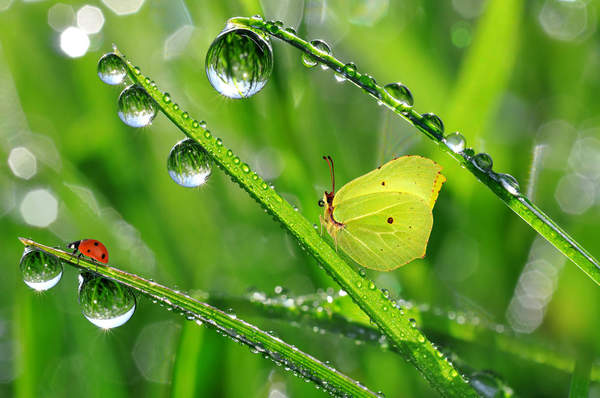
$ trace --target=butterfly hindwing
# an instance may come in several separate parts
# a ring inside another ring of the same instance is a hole
[[[413,260],[424,256],[433,221],[430,205],[420,197],[410,193],[400,192],[379,192],[348,198],[335,206],[333,215],[334,219],[344,225],[336,234],[335,238],[339,247],[358,263],[367,268],[384,271],[390,271]]]
[[[429,159],[418,156],[404,156],[395,159],[372,171],[351,181],[340,189],[335,195],[333,205],[335,206],[359,196],[374,193],[397,192],[409,193],[422,198],[432,209],[443,183],[447,179],[440,173],[441,166]]]

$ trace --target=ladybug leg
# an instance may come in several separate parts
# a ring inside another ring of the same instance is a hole
[[[80,252],[77,257],[77,265],[79,265],[79,261],[82,256],[82,253]]]

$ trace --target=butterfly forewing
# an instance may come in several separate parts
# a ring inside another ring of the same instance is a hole
[[[432,209],[445,178],[440,172],[441,166],[429,159],[418,156],[404,156],[393,160],[366,174],[353,180],[341,188],[335,195],[333,205],[336,207],[344,202],[363,195],[375,193],[402,192],[414,195],[420,198]]]
[[[338,222],[342,223],[343,227],[338,231],[335,238],[339,247],[358,263],[367,268],[385,271],[392,270],[413,260],[424,256],[427,243],[433,222],[431,209],[428,203],[420,197],[409,193],[399,192],[378,192],[354,197],[343,201],[335,206],[333,217]]]

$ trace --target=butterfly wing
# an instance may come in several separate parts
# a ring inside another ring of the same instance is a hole
[[[429,159],[418,156],[404,156],[395,159],[372,171],[347,183],[335,195],[333,204],[334,208],[339,204],[359,196],[375,193],[403,192],[411,194],[423,199],[432,209],[442,185],[446,178],[440,173],[441,166]]]
[[[397,192],[382,192],[353,197],[338,204],[334,209],[333,219],[345,225],[336,232],[335,236],[338,246],[356,262],[367,268],[383,271],[390,271],[413,260],[424,256],[433,222],[431,209],[428,203],[418,196],[409,193]]]

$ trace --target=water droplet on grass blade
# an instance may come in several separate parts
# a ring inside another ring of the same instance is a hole
[[[396,83],[390,83],[384,86],[385,91],[399,102],[406,107],[413,107],[414,101],[412,94],[408,88],[404,85],[398,82]]]
[[[113,85],[121,84],[124,80],[127,74],[126,66],[123,60],[116,53],[108,53],[101,57],[98,63],[97,72],[100,79],[106,84]]]
[[[520,193],[520,187],[518,182],[515,177],[509,174],[500,173],[499,175],[498,173],[498,179],[499,181],[506,191],[513,195],[519,195]]]
[[[444,141],[447,147],[455,153],[461,153],[465,149],[466,141],[462,134],[455,132],[445,137]]]
[[[36,248],[26,247],[20,262],[20,269],[25,283],[31,288],[37,291],[45,291],[55,286],[61,279],[63,272],[63,265],[57,257]]]
[[[105,329],[111,329],[122,325],[128,321],[135,311],[136,305],[135,297],[131,289],[126,286],[111,280],[93,275],[89,273],[80,275],[81,281],[78,294],[79,296],[79,303],[83,314],[90,322],[99,327]]]
[[[428,123],[438,129],[440,133],[444,133],[444,125],[442,121],[436,114],[432,113],[427,113],[422,115],[423,121],[424,122]]]
[[[486,153],[478,153],[478,154],[474,156],[473,161],[474,165],[478,168],[483,171],[488,171],[492,169],[493,163],[491,156]]]
[[[153,99],[149,96],[143,88],[135,84],[129,86],[122,91],[118,100],[118,114],[121,120],[126,124],[132,127],[143,127],[149,125],[157,114],[157,106]]]
[[[268,38],[252,30],[229,24],[212,43],[207,53],[206,62],[206,73],[210,83],[219,93],[227,97],[236,99],[249,97],[257,93],[264,87],[271,75],[273,64],[272,48]]]
[[[174,181],[181,186],[186,187],[198,187],[206,183],[212,172],[210,156],[202,146],[192,139],[186,138],[174,145],[169,154],[167,161],[167,169],[169,174]]]
[[[357,72],[357,68],[355,64],[351,62],[346,64],[345,64],[343,68],[343,72],[346,77],[351,78],[355,77]]]
[[[311,68],[316,66],[319,62],[317,58],[312,55],[303,52],[302,57],[302,63],[307,67]],[[314,40],[309,43],[319,50],[327,54],[331,54],[331,50],[328,44],[321,40]],[[322,65],[323,69],[327,69],[327,65]]]

